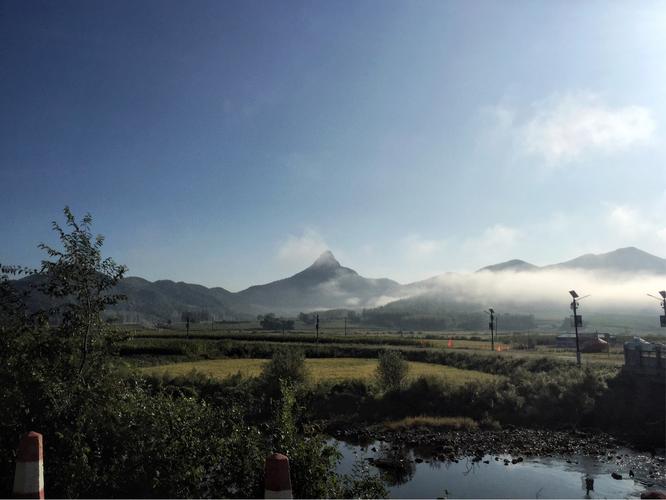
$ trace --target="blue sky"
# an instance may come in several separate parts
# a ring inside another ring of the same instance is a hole
[[[467,271],[513,257],[544,264],[632,245],[665,257],[666,231],[666,2],[317,1],[293,2],[212,1],[176,2],[162,1],[68,2],[0,2],[0,263],[37,265],[42,255],[35,245],[54,238],[49,226],[67,204],[77,213],[92,212],[96,230],[107,236],[106,252],[138,275],[151,279],[169,278],[236,290],[296,273],[329,247],[342,263],[366,275],[412,281],[446,271]]]

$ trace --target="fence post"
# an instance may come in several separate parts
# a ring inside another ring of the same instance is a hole
[[[289,461],[287,456],[278,453],[274,453],[266,459],[265,470],[265,499],[292,499],[292,491],[289,467]]]
[[[25,498],[44,499],[43,456],[43,439],[42,434],[32,431],[22,437],[18,446],[13,491],[14,498]]]

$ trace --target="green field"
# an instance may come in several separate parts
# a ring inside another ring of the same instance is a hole
[[[204,373],[215,378],[222,379],[238,373],[251,377],[259,375],[264,364],[269,361],[265,359],[222,359],[177,363],[144,368],[144,373],[155,374],[185,375],[194,370]],[[359,379],[368,380],[374,377],[377,364],[377,359],[357,358],[323,358],[319,359],[306,359],[306,366],[315,381],[338,381],[352,379]],[[437,364],[414,362],[409,362],[409,377],[413,379],[422,375],[430,375],[442,377],[452,384],[462,384],[472,381],[490,381],[497,376],[473,370],[465,370]]]

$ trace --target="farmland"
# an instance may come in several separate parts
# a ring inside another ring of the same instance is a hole
[[[228,325],[226,329],[194,324],[188,336],[183,325],[175,325],[168,329],[150,329],[125,327],[127,333],[131,336],[126,345],[136,350],[146,346],[165,346],[179,344],[181,352],[194,351],[206,357],[233,357],[237,355],[215,351],[215,341],[244,343],[256,351],[268,352],[278,345],[307,348],[310,352],[307,357],[322,357],[327,354],[316,352],[335,345],[339,352],[331,357],[348,356],[343,351],[359,351],[349,357],[375,357],[376,353],[373,347],[395,348],[404,351],[420,351],[468,354],[476,356],[499,356],[503,358],[552,359],[575,364],[575,350],[568,348],[556,348],[555,335],[539,332],[507,332],[495,339],[495,351],[491,350],[490,335],[486,332],[463,331],[445,332],[414,332],[408,333],[384,330],[356,330],[349,327],[348,334],[337,328],[329,328],[316,337],[311,328],[305,329],[303,324],[298,330],[284,332],[259,330],[252,322]],[[631,336],[617,336],[607,353],[582,353],[583,365],[618,367],[623,363],[622,341],[630,340]],[[170,363],[168,356],[158,356],[149,363]],[[189,353],[187,362],[197,359]],[[248,349],[248,354],[243,354],[239,357],[253,356]],[[361,352],[370,349],[370,354]],[[258,358],[270,356],[261,354]]]
[[[144,372],[152,375],[163,374],[178,376],[186,375],[193,371],[197,371],[217,379],[223,379],[238,373],[247,377],[257,377],[268,361],[264,359],[249,358],[251,359],[222,359],[203,361],[177,363],[144,368]],[[377,367],[377,360],[364,358],[322,358],[322,359],[306,359],[306,368],[315,382],[351,380],[356,379],[367,381],[372,380],[375,375]],[[465,370],[447,366],[420,362],[409,362],[409,369],[410,379],[414,379],[420,376],[432,376],[439,377],[451,384],[458,385],[473,381],[488,381],[498,378],[493,375],[473,370]]]

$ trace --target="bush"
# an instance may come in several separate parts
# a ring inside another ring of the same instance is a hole
[[[476,431],[479,427],[478,423],[469,417],[444,417],[422,416],[406,417],[401,420],[385,422],[384,426],[388,429],[395,431],[401,431],[421,427],[426,427],[438,430],[459,430]]]
[[[375,498],[386,497],[387,493],[378,476],[369,474],[367,468],[356,466],[351,475],[338,476],[334,470],[341,456],[336,448],[326,443],[326,438],[313,426],[302,426],[301,430],[297,429],[298,411],[294,389],[288,382],[280,381],[280,397],[276,404],[272,425],[271,444],[273,451],[285,454],[289,457],[294,498]]]
[[[378,357],[379,362],[377,370],[377,375],[380,386],[386,390],[395,390],[400,388],[407,376],[408,370],[408,364],[399,352],[392,350],[388,350],[381,353]]]
[[[305,355],[301,350],[280,348],[275,350],[270,362],[265,365],[260,376],[261,383],[269,397],[274,397],[280,393],[280,380],[294,386],[303,385],[308,379],[308,372],[305,365]]]

